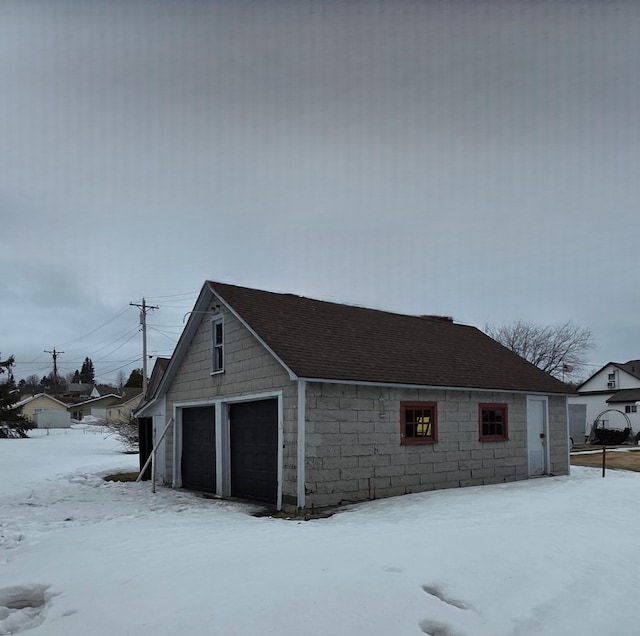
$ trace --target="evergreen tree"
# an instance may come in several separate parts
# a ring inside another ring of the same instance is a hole
[[[8,379],[4,382],[0,383],[0,438],[17,437],[26,437],[26,430],[33,427],[21,413],[21,407],[17,408],[14,405],[20,400],[20,393],[16,386],[11,370],[14,363],[14,359],[12,355],[5,361],[0,360],[0,374],[8,373]]]
[[[3,362],[0,358],[0,374],[4,374],[6,370],[11,378],[12,374],[11,369],[15,362],[14,356],[13,355]]]
[[[80,372],[76,369],[73,375],[71,382],[76,384],[80,382]]]
[[[87,384],[95,384],[95,379],[94,368],[93,363],[89,357],[86,357],[83,363],[80,371],[79,378],[80,382]]]
[[[143,384],[143,369],[134,369],[131,373],[128,380],[124,386],[126,388],[132,388],[130,387],[138,388],[142,388]]]

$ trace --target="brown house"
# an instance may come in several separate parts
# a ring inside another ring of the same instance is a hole
[[[159,453],[158,472],[166,484],[195,490],[262,501],[279,507],[310,508],[434,489],[498,483],[542,475],[568,473],[567,397],[571,389],[492,340],[478,329],[441,318],[404,315],[208,281],[203,287],[172,358],[154,394],[136,414],[153,420],[156,439],[172,417]]]

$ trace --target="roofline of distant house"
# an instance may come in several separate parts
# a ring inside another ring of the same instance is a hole
[[[629,361],[625,363],[621,363],[612,361],[609,361],[601,367],[577,387],[577,389],[586,384],[593,378],[601,372],[608,366],[611,365],[622,371],[627,374],[640,380],[640,375],[635,374],[631,372],[624,368],[624,365],[633,361]],[[601,391],[599,392],[594,392],[582,393],[582,395],[601,393],[606,393],[610,391]]]
[[[40,397],[47,397],[53,400],[66,408],[70,405],[62,401],[55,397],[50,394],[44,392],[40,392],[42,393],[35,394],[28,398],[25,398],[14,404],[12,408],[15,408],[19,406],[24,406],[30,402]]]
[[[614,394],[620,391],[622,389],[614,389],[610,390],[606,390],[590,391],[578,392],[577,395],[581,397],[584,396],[601,395],[605,395]]]
[[[296,379],[306,382],[312,382],[345,385],[353,385],[379,387],[407,389],[437,390],[487,392],[496,392],[511,393],[529,395],[543,395],[572,396],[576,394],[570,392],[558,392],[534,390],[529,390],[505,388],[482,388],[462,386],[462,387],[435,385],[410,384],[368,381],[354,379],[350,380],[344,380],[320,378],[300,377]]]
[[[106,398],[111,397],[121,398],[122,396],[112,393],[94,398],[91,398],[82,402],[79,402],[71,405],[71,406],[76,407],[83,405]]]

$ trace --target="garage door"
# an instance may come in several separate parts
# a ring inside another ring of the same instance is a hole
[[[189,489],[212,493],[216,492],[215,434],[215,415],[213,406],[189,408],[182,409],[182,453],[181,457],[182,487]]]
[[[277,499],[277,432],[278,412],[276,399],[271,399],[230,405],[231,495],[275,504]]]

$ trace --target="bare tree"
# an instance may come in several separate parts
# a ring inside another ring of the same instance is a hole
[[[511,324],[499,325],[485,325],[485,332],[492,338],[546,372],[558,378],[564,377],[564,373],[572,373],[579,374],[585,367],[587,353],[595,347],[595,340],[590,329],[577,325],[570,321],[560,324],[546,326],[530,322],[518,321]]]
[[[122,369],[118,371],[116,378],[116,386],[118,390],[119,393],[122,393],[127,377],[126,372]]]
[[[40,382],[40,377],[36,374],[31,374],[25,378],[25,387],[31,390],[35,390],[39,386]]]

